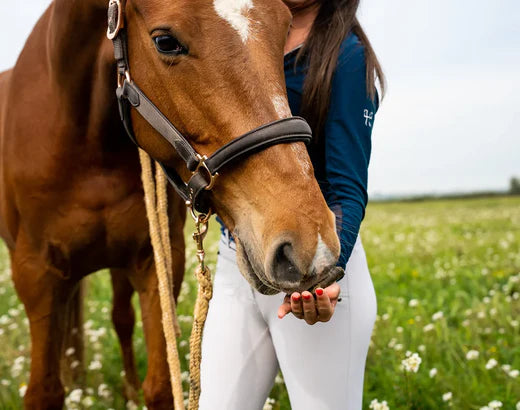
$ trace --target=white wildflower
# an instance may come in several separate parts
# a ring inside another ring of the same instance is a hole
[[[88,369],[91,370],[98,370],[102,368],[102,365],[100,361],[94,360],[89,364]]]
[[[127,402],[126,406],[127,410],[138,410],[138,406],[132,401],[131,400]]]
[[[515,328],[519,326],[519,321],[517,320],[511,320],[510,323],[511,326]]]
[[[408,304],[410,308],[411,307],[417,307],[419,305],[419,301],[416,299],[411,299]]]
[[[469,360],[474,360],[478,358],[479,356],[479,352],[475,350],[469,350],[466,355],[466,359]]]
[[[452,392],[447,392],[442,395],[442,400],[445,402],[450,401],[452,398]]]
[[[504,372],[508,373],[511,369],[511,365],[507,364],[505,364],[501,366],[501,368]]]
[[[402,333],[403,332],[403,328],[400,326],[399,325],[396,329],[397,334],[398,333]]]
[[[20,397],[24,397],[26,393],[27,389],[27,385],[26,384],[22,384],[19,388],[19,393]]]
[[[263,407],[263,410],[271,410],[273,409],[273,405],[275,402],[275,400],[271,398],[267,398],[267,399]]]
[[[76,368],[80,365],[80,361],[76,360],[72,361],[74,362],[71,362],[70,367],[71,369],[75,369]]]
[[[432,315],[432,319],[433,321],[437,321],[443,318],[443,316],[444,316],[442,311],[439,311],[437,312]]]
[[[376,410],[389,410],[389,407],[386,401],[379,402],[377,399],[373,399],[375,400],[372,400],[369,406],[369,409]]]
[[[97,393],[99,394],[97,395],[103,398],[108,399],[111,397],[111,393],[107,385],[103,383],[101,383],[98,387]]]
[[[412,354],[401,362],[404,369],[408,372],[412,372],[417,373],[417,372],[422,361],[422,360],[418,354],[419,353],[414,353]]]
[[[8,314],[13,317],[19,316],[20,312],[18,309],[12,308],[8,310]]]
[[[486,363],[485,368],[489,370],[497,366],[498,362],[493,358],[492,358]]]
[[[434,330],[435,327],[434,326],[431,322],[430,324],[428,324],[423,327],[423,331],[426,332],[430,332],[430,331]]]
[[[70,356],[74,355],[75,351],[74,347],[68,347],[70,348],[66,349],[65,354],[66,356]]]
[[[6,379],[2,379],[1,381],[0,379],[0,384],[3,386],[8,386],[12,383],[10,381]]]
[[[488,403],[488,407],[491,409],[498,409],[502,407],[503,406],[502,402],[501,402],[497,400],[494,400]]]
[[[421,344],[421,345],[418,346],[418,350],[421,352],[425,352],[426,350],[426,346]]]
[[[93,406],[94,402],[93,398],[89,396],[86,396],[82,401],[82,405],[87,408]]]
[[[84,392],[80,389],[73,389],[68,396],[68,401],[72,403],[80,403],[83,393]]]
[[[429,377],[432,378],[436,376],[438,372],[436,368],[432,368],[429,372]]]
[[[517,378],[518,377],[520,373],[519,370],[515,369],[511,370],[508,374],[509,376],[513,378]]]

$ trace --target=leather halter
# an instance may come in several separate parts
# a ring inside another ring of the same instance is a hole
[[[132,108],[136,109],[139,113],[163,138],[167,140],[186,164],[188,170],[193,173],[187,184],[183,181],[179,174],[173,169],[158,161],[165,172],[169,181],[191,210],[206,214],[210,213],[210,206],[207,192],[213,188],[220,169],[230,163],[276,144],[302,141],[308,144],[312,138],[311,130],[305,119],[298,117],[292,117],[272,122],[255,129],[233,140],[221,147],[209,157],[198,154],[186,139],[167,118],[147,97],[132,80],[130,76],[128,56],[127,33],[125,26],[124,8],[126,0],[110,0],[108,11],[108,24],[107,37],[113,41],[115,58],[117,63],[118,87],[116,91],[121,119],[129,136],[134,143],[139,146],[133,131],[130,113]]]

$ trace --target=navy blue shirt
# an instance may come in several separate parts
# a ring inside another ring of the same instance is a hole
[[[351,34],[343,41],[333,80],[329,111],[320,142],[309,147],[309,153],[315,170],[315,174],[329,208],[335,213],[337,230],[341,245],[341,254],[337,266],[345,266],[350,256],[358,234],[368,200],[367,190],[368,168],[371,151],[371,136],[374,119],[378,106],[378,96],[373,102],[367,94],[365,50],[356,34]],[[285,55],[285,78],[290,107],[293,115],[299,115],[306,68],[305,60],[301,59],[295,67],[297,49]]]
[[[371,153],[371,135],[378,98],[372,101],[367,94],[365,53],[364,48],[355,34],[351,34],[343,41],[333,80],[329,111],[320,142],[309,146],[309,154],[315,170],[315,176],[330,209],[335,213],[337,230],[341,245],[341,251],[338,266],[345,267],[356,241],[368,199],[367,192],[368,167]],[[304,57],[295,65],[298,48],[285,55],[284,60],[285,75],[289,104],[293,115],[299,115],[306,72],[306,65]]]

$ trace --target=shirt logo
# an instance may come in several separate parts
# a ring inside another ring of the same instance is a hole
[[[365,109],[364,111],[365,125],[368,127],[372,127],[372,123],[374,115],[373,111],[372,113],[371,111],[370,114],[368,109]]]

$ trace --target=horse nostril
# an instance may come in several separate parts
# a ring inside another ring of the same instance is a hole
[[[293,260],[294,255],[292,245],[288,242],[284,242],[279,245],[274,254],[272,265],[272,270],[275,281],[280,281],[299,282],[301,279],[301,275]]]

